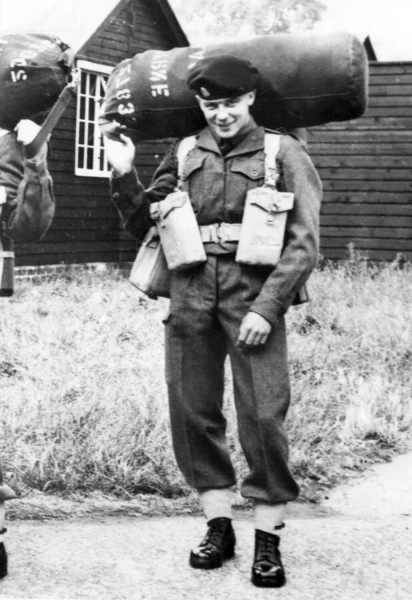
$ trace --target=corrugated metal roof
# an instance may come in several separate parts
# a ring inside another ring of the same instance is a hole
[[[59,37],[72,48],[75,52],[79,52],[104,21],[118,6],[127,5],[127,0],[0,0],[0,27],[1,31],[10,30],[33,31],[51,34]],[[176,37],[177,42],[184,40],[185,36],[174,14],[166,0],[160,0],[159,3],[166,17],[170,19],[170,26]]]

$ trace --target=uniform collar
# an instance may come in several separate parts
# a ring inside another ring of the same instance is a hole
[[[256,125],[248,131],[230,151],[226,154],[225,158],[249,153],[264,149],[264,128]],[[211,129],[207,126],[200,132],[197,144],[198,147],[215,153],[221,155],[217,139],[213,134]]]

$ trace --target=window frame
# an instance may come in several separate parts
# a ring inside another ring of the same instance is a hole
[[[89,87],[90,75],[103,76],[109,76],[115,67],[96,63],[84,60],[78,60],[76,65],[78,70],[79,83],[77,91],[76,121],[75,144],[75,176],[92,177],[110,178],[110,171],[102,142],[102,136],[98,124],[98,119],[100,110],[100,106],[96,95],[91,97]],[[91,169],[84,165],[87,155],[86,151],[83,161],[83,167],[79,165],[81,147],[85,150],[89,147],[93,147],[93,166]],[[85,113],[83,117],[81,115],[81,100],[83,97],[88,98],[94,97],[95,101],[94,119],[89,119],[89,109],[87,101],[85,104]],[[88,131],[90,126],[93,126],[93,146],[87,144]],[[104,154],[104,161],[105,171],[95,166],[100,162],[100,153],[102,150]],[[82,77],[83,73],[87,74],[86,93],[82,93]],[[89,125],[85,127],[83,140],[80,140],[80,136],[81,122]]]

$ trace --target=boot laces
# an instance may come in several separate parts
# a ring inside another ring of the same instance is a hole
[[[227,525],[225,522],[217,522],[210,526],[205,537],[199,546],[203,548],[208,546],[212,546],[218,548],[221,544],[222,539],[226,531]]]
[[[256,560],[256,566],[261,569],[267,569],[280,568],[280,565],[278,557],[278,550],[276,540],[272,537],[266,536],[262,536],[258,541],[257,553]]]

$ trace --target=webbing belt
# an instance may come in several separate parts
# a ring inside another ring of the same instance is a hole
[[[239,241],[241,227],[241,223],[215,223],[203,226],[199,226],[201,237],[204,243],[212,242],[216,243],[221,242],[228,242]]]

